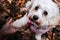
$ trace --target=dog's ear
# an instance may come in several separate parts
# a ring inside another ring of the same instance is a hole
[[[60,17],[59,15],[58,25],[60,25]]]
[[[35,0],[29,0],[31,1],[27,1],[26,6],[26,7],[28,11],[31,7],[34,1]]]
[[[59,24],[57,25],[60,25],[60,21],[59,19]]]
[[[60,0],[51,0],[54,2],[58,5],[59,9],[60,7]],[[60,25],[60,13],[59,11],[59,16],[58,25]]]
[[[60,0],[51,0],[57,4],[60,9]]]

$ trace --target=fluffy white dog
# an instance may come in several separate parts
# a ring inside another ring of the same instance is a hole
[[[31,1],[27,2],[27,4],[26,4],[26,8],[28,8],[29,12],[28,16],[29,18],[33,23],[32,23],[34,26],[31,26],[31,29],[32,31],[36,32],[36,36],[35,36],[37,40],[41,40],[41,35],[47,32],[47,31],[49,31],[51,28],[55,27],[56,25],[59,25],[59,21],[60,21],[60,14],[59,14],[59,8],[58,5],[51,0],[31,0]],[[34,27],[35,26],[35,27]]]
[[[17,21],[13,22],[13,26],[17,28],[22,27],[22,25],[23,25],[27,24],[29,20],[31,20],[31,24],[33,25],[29,25],[32,27],[30,27],[32,31],[36,33],[36,37],[35,35],[36,39],[37,40],[41,40],[41,35],[45,33],[51,29],[52,28],[56,26],[57,25],[59,25],[60,18],[59,9],[58,5],[56,4],[51,0],[32,0],[28,2],[27,1],[26,7],[29,11],[29,14],[27,16],[21,17],[23,18],[16,20]]]

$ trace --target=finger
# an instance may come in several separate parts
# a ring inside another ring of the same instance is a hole
[[[10,23],[8,24],[12,23],[13,19],[11,17],[10,20],[6,23]]]
[[[59,0],[58,0],[54,0],[59,6],[60,2]]]

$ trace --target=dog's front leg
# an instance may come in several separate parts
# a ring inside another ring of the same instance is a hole
[[[20,28],[27,24],[28,20],[29,20],[27,16],[27,15],[28,14],[24,15],[25,16],[20,19],[18,19],[12,23],[13,27],[18,28]]]

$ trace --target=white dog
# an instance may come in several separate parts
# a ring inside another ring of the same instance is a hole
[[[43,34],[50,30],[51,28],[55,27],[56,25],[59,25],[59,20],[60,20],[59,8],[58,5],[53,2],[52,0],[31,0],[31,1],[27,2],[26,7],[29,10],[29,13],[28,16],[29,18],[33,23],[32,23],[34,26],[31,26],[31,29],[33,31],[36,32],[36,36],[35,36],[37,40],[41,40],[41,36]],[[36,26],[34,27],[34,26]],[[40,27],[40,28],[39,28]],[[38,28],[38,29],[37,29]]]

